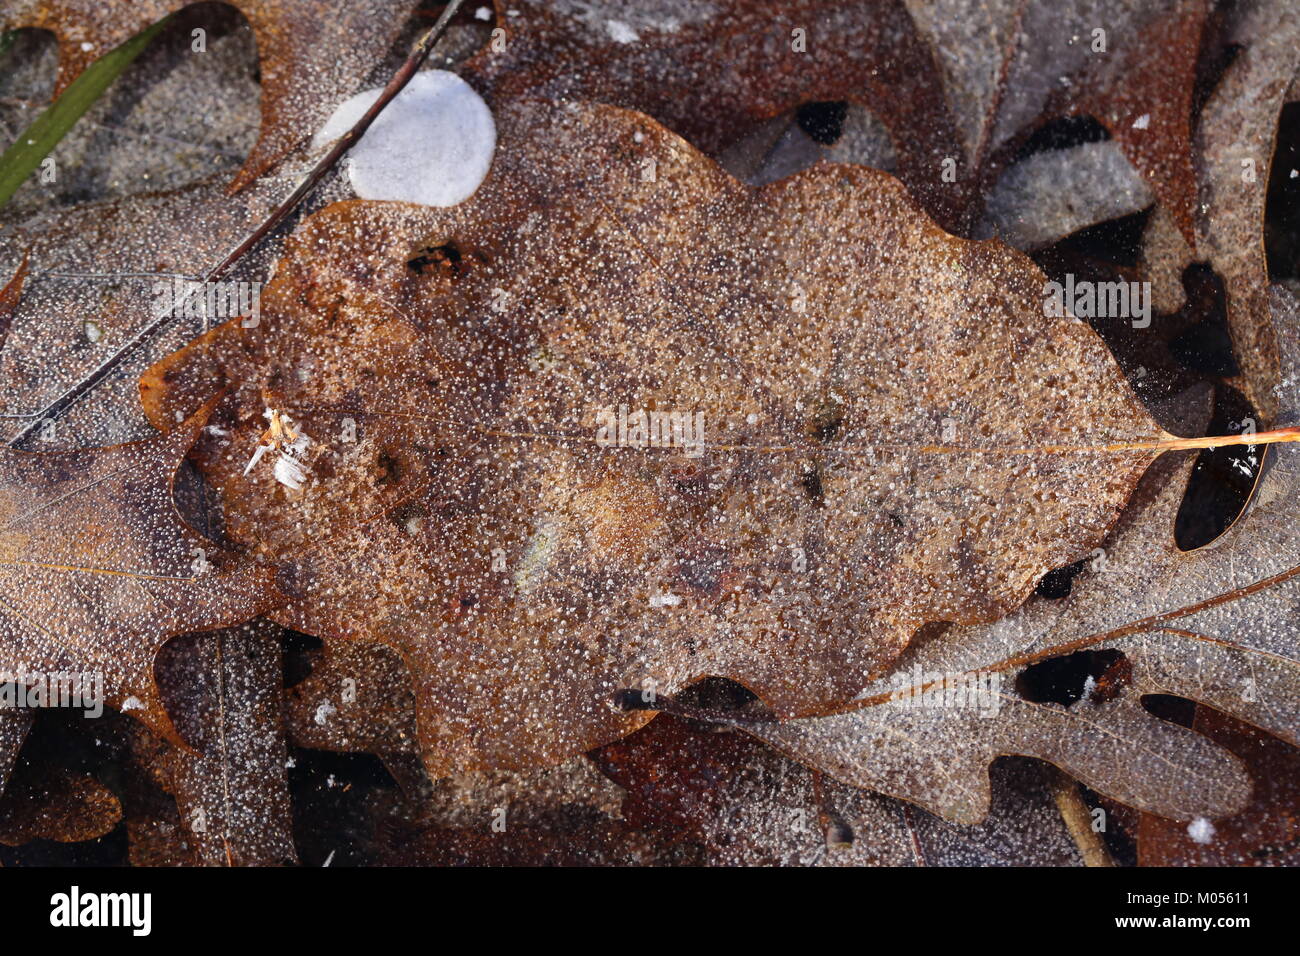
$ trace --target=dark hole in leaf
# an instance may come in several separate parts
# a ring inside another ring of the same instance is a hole
[[[1017,691],[1029,700],[1040,703],[1055,703],[1067,706],[1079,701],[1091,677],[1093,699],[1098,701],[1112,698],[1127,682],[1126,669],[1127,661],[1121,651],[1111,649],[1081,651],[1029,665],[1017,678]]]
[[[1232,350],[1231,338],[1227,322],[1226,299],[1222,281],[1207,265],[1195,264],[1184,270],[1183,281],[1188,293],[1189,308],[1196,308],[1198,315],[1187,316],[1195,322],[1170,343],[1170,353],[1182,366],[1205,375],[1227,377],[1239,374],[1239,369]]]
[[[439,274],[452,278],[458,278],[464,274],[467,265],[464,261],[460,250],[454,242],[450,241],[442,245],[425,247],[407,261],[407,267],[413,271],[422,275]]]
[[[850,847],[854,841],[855,836],[852,826],[836,815],[829,822],[826,828],[825,838],[828,849],[841,849]]]
[[[1105,141],[1111,138],[1105,127],[1090,115],[1062,117],[1042,125],[1031,134],[1016,152],[1012,162],[1018,162],[1035,153],[1065,149],[1089,143]]]
[[[847,115],[848,103],[844,101],[823,101],[805,104],[798,108],[796,115],[797,123],[804,132],[817,143],[824,145],[833,145],[842,135],[844,121]]]
[[[1197,705],[1194,701],[1174,695],[1155,694],[1143,695],[1142,705],[1150,713],[1159,718],[1190,728],[1193,724]]]
[[[1264,455],[1263,446],[1227,446],[1203,450],[1199,453],[1175,521],[1175,542],[1181,550],[1192,550],[1208,544],[1225,531],[1237,518],[1248,501],[1257,480]],[[1215,403],[1208,434],[1241,434],[1250,422],[1256,422],[1254,409],[1240,393],[1229,387],[1216,388]]]
[[[676,695],[676,699],[683,703],[696,707],[714,710],[739,710],[758,699],[756,695],[737,682],[725,678],[715,677],[707,677],[693,684]]]
[[[378,455],[375,463],[376,473],[375,484],[380,485],[394,483],[400,480],[404,473],[404,467],[398,456],[385,451]]]
[[[1039,580],[1035,592],[1037,596],[1048,599],[1062,599],[1068,596],[1072,589],[1073,580],[1086,568],[1089,559],[1083,559],[1073,564],[1050,571]]]
[[[658,701],[656,696],[635,688],[626,688],[615,691],[614,700],[614,706],[624,711],[653,710],[658,709]]]
[[[1269,179],[1265,213],[1265,244],[1269,277],[1273,282],[1300,276],[1300,103],[1288,103],[1281,114]]]

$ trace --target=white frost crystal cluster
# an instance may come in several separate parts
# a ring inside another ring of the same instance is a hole
[[[390,103],[343,159],[355,193],[362,199],[403,201],[438,207],[452,206],[467,200],[487,176],[496,146],[496,128],[491,112],[483,100],[462,78],[448,71],[431,70],[418,73]],[[347,132],[381,95],[381,87],[358,94],[340,105],[312,142],[319,148]]]
[[[1207,845],[1213,842],[1215,829],[1208,819],[1201,817],[1197,817],[1189,823],[1187,830],[1189,837],[1198,844]]]

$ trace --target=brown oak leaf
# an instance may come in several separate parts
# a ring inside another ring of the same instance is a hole
[[[165,788],[175,795],[185,839],[203,865],[270,865],[295,862],[286,766],[288,757],[282,718],[283,675],[279,629],[264,620],[205,634],[186,635],[168,643],[159,656],[157,670],[162,697],[180,733],[199,753],[168,746],[158,768]]]
[[[1028,764],[1002,766],[998,773],[996,806],[986,821],[978,827],[954,826],[896,800],[847,786],[795,764],[739,732],[707,728],[663,714],[638,732],[590,754],[604,773],[628,791],[619,815],[638,829],[660,834],[662,839],[701,845],[709,865],[973,866],[978,865],[1079,865],[1080,857],[1037,769]]]
[[[1193,839],[1186,824],[1143,813],[1137,827],[1139,864],[1145,866],[1279,866],[1300,863],[1300,750],[1258,729],[1206,707],[1197,707],[1193,727],[1199,733],[1204,734],[1244,760],[1254,785],[1251,802],[1242,813],[1214,823],[1212,831],[1198,831],[1199,840]]]
[[[998,242],[970,243],[940,231],[888,174],[827,164],[758,190],[745,186],[646,116],[609,107],[519,102],[499,112],[499,150],[491,175],[472,200],[449,211],[366,201],[335,204],[304,222],[263,297],[258,328],[231,321],[155,367],[141,381],[146,414],[164,428],[224,381],[233,391],[195,460],[222,498],[230,536],[281,568],[279,582],[298,599],[275,619],[312,635],[385,641],[400,650],[415,682],[422,752],[431,772],[552,763],[627,733],[646,719],[611,707],[614,690],[633,685],[668,693],[710,673],[735,677],[785,715],[816,713],[851,696],[868,676],[883,671],[925,621],[990,621],[1021,603],[1044,572],[1087,554],[1111,525],[1153,452],[1102,448],[1164,435],[1133,397],[1099,338],[1076,319],[1044,317],[1041,272]],[[626,439],[619,408],[685,412],[705,430],[653,442]]]
[[[1206,0],[1117,0],[1063,3],[1040,0],[948,0],[938,3],[905,3],[900,0],[799,0],[778,5],[748,0],[647,9],[615,0],[553,3],[548,0],[496,0],[496,10],[505,35],[487,45],[467,66],[467,75],[499,102],[523,95],[583,98],[645,111],[713,155],[764,120],[814,101],[850,101],[868,107],[888,131],[898,160],[897,175],[939,224],[966,235],[978,216],[978,195],[1032,132],[1051,118],[1089,114],[1105,127],[1169,210],[1186,240],[1192,243],[1195,177],[1190,158],[1192,103],[1198,50],[1207,12]],[[1152,47],[1169,52],[1158,70],[1146,65]],[[1097,27],[1107,33],[1102,49],[1094,49]]]
[[[30,452],[0,449],[0,669],[7,674],[95,674],[102,682],[107,704],[131,712],[164,737],[180,742],[160,701],[152,667],[157,650],[171,637],[182,632],[246,620],[278,601],[269,571],[254,566],[197,535],[182,522],[172,501],[172,477],[212,411],[209,403],[167,435],[139,442],[72,452]]]
[[[1172,532],[1191,464],[1161,463],[1147,476],[1133,503],[1064,603],[1038,599],[991,625],[958,628],[907,649],[890,675],[869,686],[845,714],[753,731],[787,753],[848,782],[913,800],[951,820],[978,821],[988,805],[987,763],[998,753],[1026,754],[1051,761],[1098,792],[1173,820],[1230,816],[1246,806],[1250,784],[1239,760],[1191,730],[1153,717],[1140,706],[1143,694],[1175,694],[1212,706],[1295,744],[1300,741],[1300,527],[1294,516],[1300,482],[1300,449],[1282,444],[1272,452],[1250,510],[1226,533],[1197,551],[1179,551]],[[1123,675],[1104,692],[1086,686],[1070,707],[1034,700],[1020,681],[1026,669],[1035,663],[1093,648],[1118,650],[1126,662]],[[1282,376],[1275,398],[1287,421],[1300,417],[1300,311],[1290,291],[1276,286],[1273,312],[1282,350]],[[942,694],[945,682],[957,689],[975,675],[998,678],[984,716],[971,707],[918,705],[924,692]]]
[[[1272,389],[1279,379],[1279,354],[1271,320],[1269,277],[1262,234],[1267,192],[1281,110],[1300,65],[1300,10],[1285,0],[1270,0],[1245,7],[1230,37],[1240,48],[1203,110],[1196,137],[1202,206],[1198,218],[1199,246],[1225,284],[1228,325],[1239,373],[1235,382],[1267,423],[1278,419],[1278,401]]]

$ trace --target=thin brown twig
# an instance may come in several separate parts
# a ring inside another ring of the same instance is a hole
[[[1076,782],[1062,771],[1051,765],[1044,769],[1048,776],[1054,802],[1070,835],[1080,852],[1086,867],[1112,867],[1116,865],[1099,834],[1092,827],[1092,812],[1083,799]]]
[[[350,148],[362,137],[382,111],[412,79],[442,36],[464,0],[450,0],[435,23],[416,44],[407,58],[394,74],[375,102],[349,130],[335,142],[287,198],[272,211],[265,221],[204,276],[203,284],[217,281],[280,224],[298,206]],[[128,357],[165,327],[183,310],[181,306],[198,292],[192,288],[180,301],[158,315],[91,372],[41,410],[29,416],[33,420],[6,443],[10,447],[16,447],[50,420],[57,418],[101,382]]]

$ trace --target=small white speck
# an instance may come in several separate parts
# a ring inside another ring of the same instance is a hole
[[[81,50],[85,52],[89,52],[95,49],[95,44],[91,42],[82,42],[80,45]]]
[[[491,19],[491,8],[484,6],[476,8],[475,15],[475,19],[483,21],[487,21]]]
[[[136,696],[130,696],[123,701],[121,708],[121,712],[126,712],[137,709],[141,710],[145,709],[144,704]]]
[[[1132,125],[1132,128],[1145,130],[1149,127],[1150,119],[1150,114],[1143,114],[1137,118]]]

